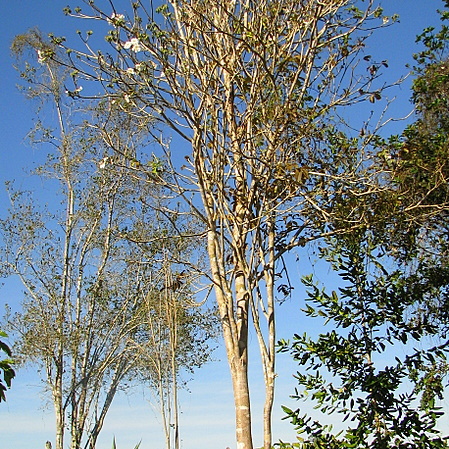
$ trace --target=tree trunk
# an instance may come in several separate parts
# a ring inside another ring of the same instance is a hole
[[[242,358],[238,358],[231,368],[231,375],[233,384],[235,403],[236,435],[237,445],[237,449],[252,449],[253,447],[251,424],[251,417],[250,400],[248,380],[247,362]]]
[[[55,413],[55,423],[56,427],[55,442],[55,449],[63,449],[64,443],[64,434],[65,420],[62,397],[62,379],[60,378],[61,374],[58,372],[53,392],[53,398]]]
[[[268,330],[267,345],[265,346],[263,337],[260,335],[259,344],[261,349],[264,375],[265,389],[265,399],[263,420],[264,426],[264,449],[271,449],[272,445],[272,412],[274,400],[275,384],[276,333],[275,316],[275,296],[274,291],[275,285],[274,281],[275,273],[275,223],[273,218],[269,219],[268,244],[268,262],[265,267],[264,274],[266,285],[267,306],[266,313],[267,326]]]
[[[233,294],[229,287],[225,269],[217,231],[212,227],[208,233],[208,249],[214,282],[217,302],[220,314],[227,357],[229,363],[234,395],[237,449],[253,449],[251,425],[251,413],[248,377],[248,355],[247,351],[248,339],[248,314],[249,302],[242,270],[235,278],[236,297],[234,302]],[[235,303],[237,311],[233,309]]]

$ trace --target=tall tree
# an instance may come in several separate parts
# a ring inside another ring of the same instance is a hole
[[[100,172],[96,163],[104,149],[97,145],[83,125],[82,118],[73,115],[73,100],[63,93],[67,73],[45,56],[54,49],[35,30],[16,38],[12,46],[21,63],[24,54],[32,54],[37,64],[30,64],[30,58],[20,65],[22,77],[26,80],[26,93],[38,101],[43,113],[53,111],[56,117],[56,124],[39,122],[32,135],[34,142],[45,143],[52,148],[46,161],[36,171],[57,193],[47,208],[40,208],[31,193],[10,189],[11,206],[9,216],[1,222],[3,265],[4,273],[17,275],[22,282],[26,297],[19,312],[9,322],[11,330],[18,336],[17,350],[22,360],[35,362],[43,368],[46,384],[50,390],[56,418],[56,449],[63,449],[65,432],[69,429],[71,448],[94,447],[113,397],[138,356],[131,345],[131,337],[136,324],[132,319],[137,300],[138,275],[126,261],[130,246],[120,238],[118,230],[130,214],[131,184],[122,172]]]
[[[372,132],[347,138],[340,128],[339,109],[366,100],[374,102],[381,99],[384,86],[377,81],[385,62],[372,60],[364,50],[369,31],[390,21],[372,0],[362,3],[350,0],[332,2],[313,0],[298,1],[172,0],[156,8],[157,16],[142,1],[132,2],[128,14],[120,1],[103,8],[100,2],[89,1],[87,10],[65,8],[67,15],[109,22],[110,29],[106,37],[111,46],[95,49],[91,32],[82,38],[87,45],[87,52],[67,48],[75,80],[74,92],[83,83],[90,90],[88,79],[100,81],[107,96],[133,106],[139,115],[149,117],[167,125],[190,144],[186,167],[179,167],[179,155],[168,159],[168,165],[174,168],[171,187],[205,223],[210,268],[207,273],[214,287],[234,390],[238,449],[251,449],[253,445],[248,374],[248,333],[251,325],[259,342],[266,396],[263,414],[265,449],[270,449],[272,440],[271,421],[275,381],[276,297],[289,293],[290,287],[283,257],[289,250],[331,233],[347,232],[358,227],[367,217],[357,214],[356,202],[349,200],[347,214],[331,229],[328,225],[334,218],[333,205],[343,198],[355,198],[355,192],[367,195],[382,189],[370,149]],[[53,42],[65,48],[64,39],[55,37]]]

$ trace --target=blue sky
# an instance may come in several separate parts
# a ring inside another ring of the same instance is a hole
[[[0,158],[0,215],[7,209],[7,199],[3,185],[5,180],[16,179],[19,185],[26,185],[30,180],[24,169],[32,167],[43,154],[27,145],[26,136],[33,124],[33,110],[16,87],[18,80],[9,51],[9,47],[14,36],[32,27],[39,27],[44,33],[53,32],[58,35],[64,35],[73,43],[76,39],[75,31],[79,25],[75,20],[65,17],[62,13],[62,8],[67,5],[67,1],[51,0],[1,0],[3,37],[0,42],[0,133],[1,137]],[[232,393],[229,374],[222,349],[215,354],[218,361],[200,370],[181,397],[182,415],[181,419],[182,447],[186,449],[223,449],[234,444],[234,422]],[[47,439],[54,440],[52,408],[45,406],[38,378],[32,369],[19,371],[12,390],[8,392],[8,403],[0,405],[0,444],[3,449],[28,449],[32,447],[42,447]],[[393,80],[407,73],[406,64],[412,62],[411,55],[419,49],[415,44],[415,36],[424,28],[433,24],[438,26],[439,20],[436,9],[442,6],[441,0],[387,0],[383,2],[386,14],[400,13],[400,22],[376,35],[369,41],[371,54],[389,61],[388,77]],[[99,448],[110,448],[113,434],[117,437],[119,449],[132,447],[142,439],[141,449],[162,447],[162,436],[157,415],[141,391],[136,390],[131,396],[121,397],[113,407],[99,442]],[[292,375],[296,366],[285,356],[278,361],[279,372],[274,432],[275,439],[294,440],[294,431],[288,423],[280,420],[281,415],[279,405],[289,403],[288,395],[292,393],[295,385]],[[298,307],[303,298],[299,287],[295,292],[296,298],[286,302],[280,310],[279,337],[289,338],[295,332],[304,332]],[[260,414],[263,386],[254,360],[253,378],[255,433],[257,443],[262,443]],[[409,100],[409,81],[390,94],[397,97],[391,112],[397,116],[406,115],[411,108]],[[0,307],[6,302],[17,303],[21,299],[20,288],[9,284],[0,291]],[[301,266],[301,274],[298,267],[293,267],[292,279],[309,272],[311,268]],[[318,273],[324,281],[328,272]]]

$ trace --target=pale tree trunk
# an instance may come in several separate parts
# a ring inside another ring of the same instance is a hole
[[[170,320],[169,322],[170,328],[170,342],[171,350],[170,348],[171,368],[171,386],[173,406],[172,405],[173,413],[173,449],[180,449],[179,424],[178,388],[178,381],[177,383],[178,372],[177,359],[176,359],[178,347],[178,314],[176,297],[175,297],[174,292],[170,292],[169,295],[170,300],[168,303],[168,309],[167,314]]]
[[[53,395],[53,399],[55,412],[55,423],[56,427],[55,442],[55,449],[64,449],[64,434],[65,420],[61,390],[62,383],[57,377],[55,388]]]
[[[165,375],[165,368],[160,357],[157,362],[158,366],[158,384],[159,404],[162,423],[165,439],[165,445],[166,449],[171,449],[171,434],[170,430],[171,410],[169,399],[170,396]]]
[[[272,412],[274,400],[275,382],[276,327],[275,322],[275,284],[274,280],[275,276],[275,222],[272,216],[267,219],[267,230],[266,234],[257,233],[253,240],[259,249],[259,259],[264,262],[263,276],[265,283],[265,301],[258,285],[254,285],[252,290],[256,291],[255,297],[251,297],[251,310],[254,317],[254,327],[258,341],[261,355],[265,389],[265,399],[263,413],[264,445],[264,449],[271,449],[272,445]],[[260,313],[264,315],[267,325],[265,337],[260,325],[261,322]],[[252,282],[258,282],[257,279],[252,279]]]
[[[233,381],[235,397],[236,413],[236,427],[237,449],[252,449],[253,445],[252,439],[250,399],[248,377],[248,328],[249,296],[243,273],[243,270],[238,270],[235,281],[237,312],[236,310],[237,322],[237,329],[238,335],[237,342],[233,342],[234,359],[231,363],[231,374]]]
[[[96,417],[95,424],[89,435],[85,447],[91,449],[95,449],[97,440],[104,423],[105,418],[114,398],[123,372],[126,371],[126,367],[124,365],[122,368],[117,370],[112,381],[107,393],[106,397],[103,403],[99,416]]]
[[[234,395],[237,449],[253,449],[251,425],[251,411],[248,378],[248,354],[247,350],[248,340],[248,302],[243,275],[236,279],[237,297],[237,311],[234,310],[234,299],[228,283],[222,262],[220,243],[218,237],[218,233],[213,229],[208,231],[208,249],[215,289],[216,298],[220,314],[227,357],[230,369]]]
[[[56,382],[57,396],[55,403],[56,415],[56,449],[63,449],[63,445],[65,426],[65,407],[63,402],[64,356],[68,296],[70,295],[70,279],[71,275],[70,252],[72,241],[74,206],[74,193],[69,171],[70,164],[68,160],[68,152],[69,148],[66,140],[65,123],[60,101],[56,96],[55,103],[58,119],[61,143],[61,158],[63,169],[64,182],[66,189],[66,215],[64,229],[65,236],[64,238],[63,269],[60,302],[60,310],[57,318],[58,332],[58,354]],[[49,66],[49,72],[53,82],[57,84],[56,77]]]
[[[236,431],[237,449],[253,449],[252,430],[252,426],[250,400],[248,380],[248,372],[246,354],[239,357],[235,360],[236,363],[231,367],[235,401],[236,427]]]

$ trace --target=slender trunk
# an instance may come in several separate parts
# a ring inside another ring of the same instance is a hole
[[[270,373],[269,376],[268,381],[265,386],[266,392],[264,407],[263,423],[264,425],[264,449],[272,449],[272,412],[274,400],[274,394],[275,380],[274,373]]]
[[[179,414],[178,401],[177,382],[176,373],[173,377],[173,418],[174,424],[173,422],[174,428],[174,449],[180,449],[180,445],[179,424]]]
[[[234,309],[233,295],[227,284],[225,270],[221,263],[223,259],[220,255],[220,246],[217,240],[217,233],[213,229],[208,232],[208,249],[214,280],[216,297],[221,319],[227,358],[229,363],[234,395],[237,449],[253,449],[251,426],[251,414],[248,375],[247,333],[248,329],[248,301],[246,297],[246,288],[244,288],[243,274],[239,275],[235,285],[241,288],[237,293],[238,321]]]
[[[99,417],[97,417],[93,428],[88,437],[88,441],[84,447],[91,449],[96,449],[96,442],[103,426],[106,415],[111,405],[117,390],[120,381],[123,375],[123,371],[119,370],[116,373],[108,391],[101,410]]]
[[[170,423],[170,408],[168,404],[167,406],[166,399],[166,392],[164,389],[164,376],[162,372],[162,365],[161,370],[159,374],[159,386],[160,406],[161,414],[165,436],[166,445],[166,449],[171,449],[171,444]]]
[[[168,312],[170,317],[171,349],[171,361],[172,383],[173,416],[173,434],[174,432],[173,445],[174,449],[180,449],[179,432],[179,420],[178,397],[178,389],[177,380],[178,370],[176,357],[177,353],[178,340],[177,327],[178,318],[177,313],[177,307],[176,298],[174,298],[173,294],[169,294],[171,299],[169,306],[170,308]]]
[[[55,449],[63,449],[64,441],[64,437],[65,417],[63,401],[62,390],[62,374],[63,370],[62,366],[57,363],[56,362],[55,367],[56,372],[52,388],[53,402],[55,413],[55,423],[56,427],[55,440]],[[47,368],[47,377],[50,383],[52,374],[50,365]],[[49,364],[52,362],[48,362],[48,366]]]
[[[265,276],[267,299],[267,308],[266,315],[268,330],[268,341],[266,353],[262,355],[263,368],[264,372],[265,390],[265,397],[263,421],[264,425],[264,449],[271,449],[272,445],[272,412],[274,400],[275,382],[275,357],[276,353],[275,349],[276,339],[275,316],[275,297],[274,292],[275,260],[275,227],[274,220],[270,218],[268,236],[268,256],[269,260],[265,272]]]
[[[70,250],[72,238],[72,233],[74,206],[74,194],[68,170],[67,144],[64,120],[60,100],[59,93],[55,93],[54,99],[58,120],[61,143],[60,144],[61,159],[64,166],[63,171],[66,188],[66,216],[64,230],[65,233],[63,255],[63,270],[60,296],[59,313],[57,319],[57,344],[55,388],[53,397],[56,417],[56,449],[63,449],[65,421],[65,407],[63,403],[64,351],[66,342],[65,330],[67,315],[67,305],[69,297],[71,269]],[[54,86],[60,86],[57,78],[50,66],[46,65]]]

